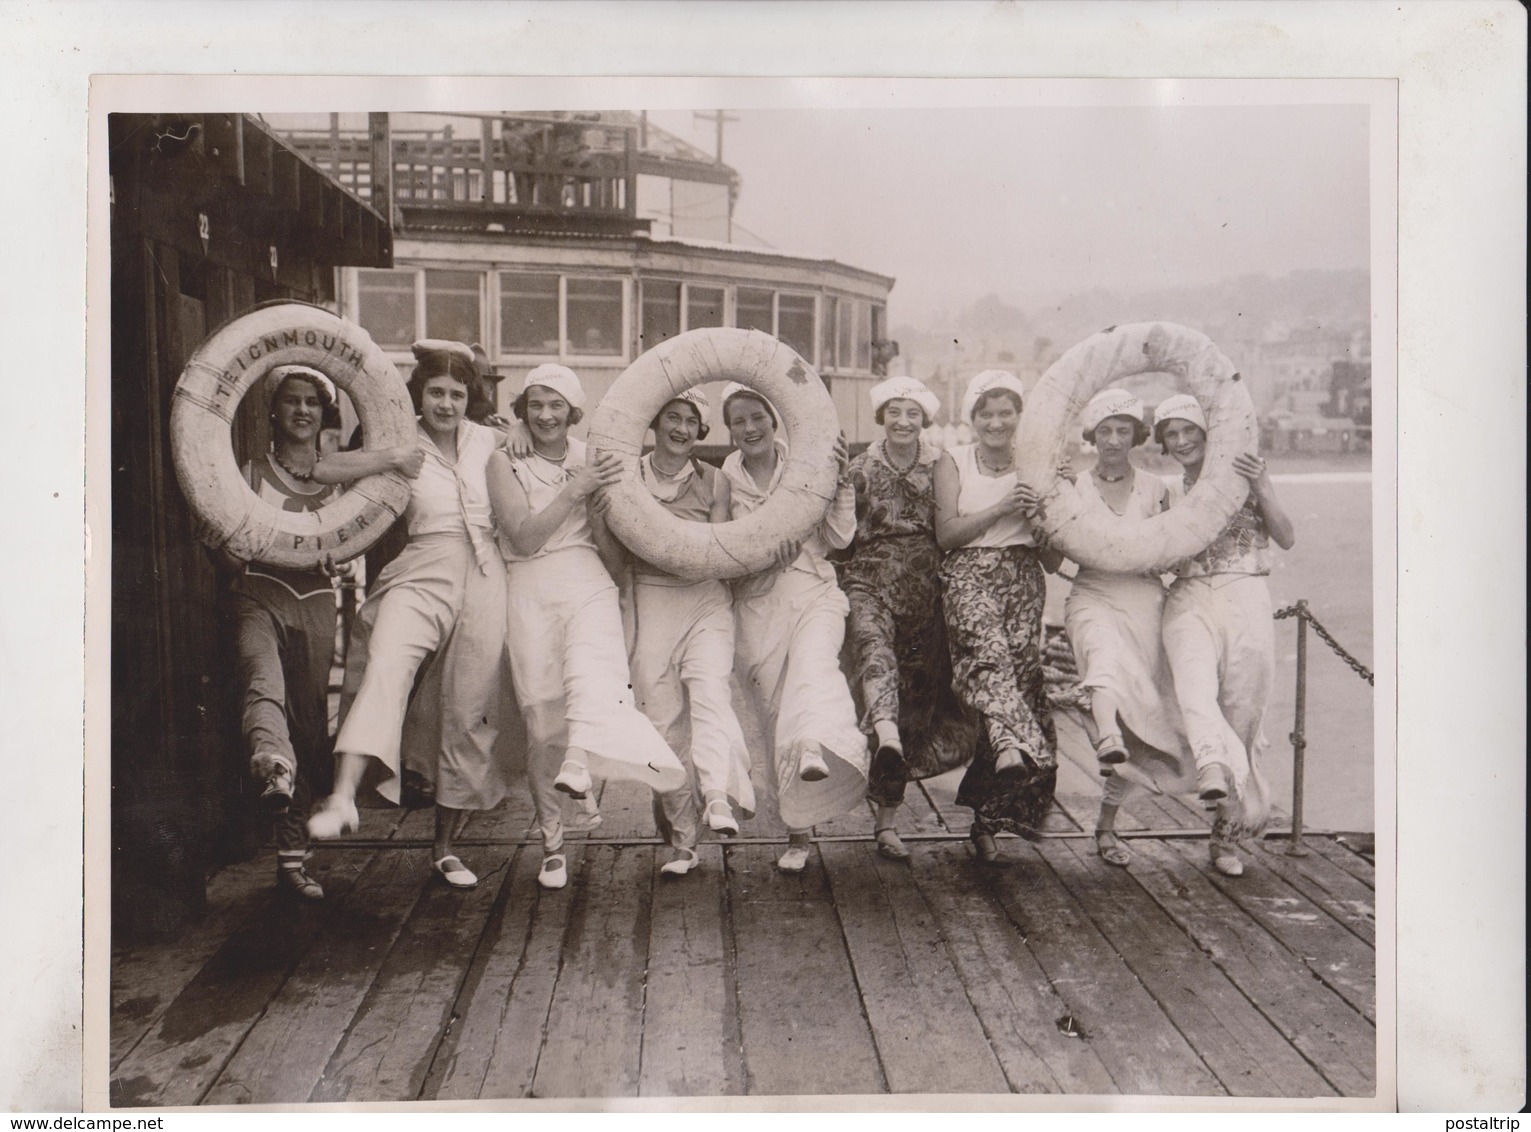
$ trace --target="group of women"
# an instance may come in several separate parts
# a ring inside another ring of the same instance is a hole
[[[306,835],[326,839],[357,828],[356,795],[369,781],[396,803],[406,757],[435,783],[434,873],[453,888],[478,882],[452,846],[465,815],[497,806],[512,774],[495,743],[513,708],[526,726],[524,762],[543,843],[542,886],[566,885],[561,798],[589,799],[597,779],[637,781],[653,790],[655,822],[670,848],[660,872],[682,876],[695,866],[701,826],[730,837],[755,810],[750,753],[731,698],[735,680],[757,717],[770,784],[789,837],[778,868],[804,870],[813,826],[869,803],[880,854],[908,859],[894,824],[908,782],[966,766],[957,801],[975,812],[970,834],[980,863],[1004,864],[995,833],[1035,837],[1053,802],[1058,756],[1043,668],[1044,576],[1064,561],[1037,527],[1038,492],[1018,478],[1012,449],[1025,391],[1014,374],[988,370],[972,378],[960,409],[974,442],[940,454],[922,438],[940,404],[920,381],[896,376],[870,391],[883,436],[853,460],[837,445],[838,487],[820,522],[762,572],[732,583],[684,580],[634,556],[606,528],[603,489],[621,480],[621,461],[569,435],[586,408],[579,377],[565,366],[541,365],[527,373],[508,436],[466,418],[468,404],[483,395],[472,351],[458,343],[419,342],[409,388],[418,413],[418,448],[324,455],[273,414],[273,451],[263,462],[281,485],[311,504],[334,485],[390,468],[412,478],[405,549],[372,582],[352,639],[351,702],[336,738],[333,788],[308,817]],[[1252,485],[1248,502],[1207,550],[1177,567],[1168,592],[1159,577],[1078,569],[1066,610],[1105,788],[1096,841],[1103,860],[1125,866],[1131,854],[1114,829],[1116,811],[1134,788],[1194,792],[1217,809],[1211,855],[1222,872],[1243,870],[1233,844],[1264,820],[1257,759],[1272,667],[1266,544],[1291,545],[1292,532],[1257,456],[1235,464]],[[761,508],[781,483],[788,450],[776,409],[760,392],[730,384],[721,409],[734,449],[718,470],[695,458],[710,406],[697,389],[662,405],[637,471],[653,498],[678,518],[723,523]],[[1153,417],[1126,391],[1108,390],[1089,402],[1081,423],[1100,460],[1073,488],[1114,515],[1141,518],[1173,505],[1202,471],[1207,427],[1193,398],[1169,398]],[[275,757],[246,712],[253,770],[275,802],[298,814],[329,775],[315,758]],[[323,890],[306,869],[303,823],[289,816],[278,871],[288,891],[315,900]],[[1184,469],[1184,484],[1171,486],[1132,466],[1127,454],[1152,433]],[[306,383],[323,402],[322,376],[281,375],[273,403]],[[312,680],[318,648],[301,674],[287,664],[290,719],[296,680]]]

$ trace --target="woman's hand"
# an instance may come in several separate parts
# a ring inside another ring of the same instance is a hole
[[[784,569],[792,564],[800,554],[802,545],[802,540],[786,540],[777,547],[771,559],[771,569]]]
[[[604,452],[593,452],[586,463],[571,474],[567,484],[576,499],[583,499],[603,488],[613,486],[621,481],[621,458],[614,453]]]
[[[1016,483],[995,506],[1004,514],[1029,514],[1034,512],[1040,503],[1040,497],[1032,486],[1017,479]]]
[[[1066,454],[1059,457],[1055,470],[1058,477],[1072,484],[1076,482],[1076,475],[1073,468],[1071,457]]]
[[[388,463],[391,470],[400,474],[411,480],[417,478],[423,466],[424,452],[418,443],[391,447],[387,452]]]
[[[832,451],[837,465],[837,479],[844,482],[847,476],[849,460],[848,442],[842,430],[837,436],[834,442]]]
[[[1265,460],[1253,454],[1240,454],[1233,459],[1234,469],[1249,481],[1252,494],[1272,540],[1283,550],[1290,549],[1295,539],[1294,526],[1278,502]]]
[[[507,423],[505,427],[505,450],[517,459],[522,461],[532,454],[532,434],[530,429],[526,427],[526,422],[521,420],[514,420]]]
[[[1271,484],[1265,460],[1253,454],[1240,454],[1233,459],[1233,466],[1237,472],[1249,481],[1253,490],[1263,496],[1271,490]]]

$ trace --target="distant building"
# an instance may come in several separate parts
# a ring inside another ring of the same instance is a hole
[[[482,344],[497,378],[512,378],[497,391],[497,407],[505,413],[524,372],[543,361],[564,363],[578,371],[593,403],[643,351],[684,330],[716,326],[754,328],[776,335],[808,360],[824,378],[851,441],[873,438],[866,393],[896,348],[887,341],[886,302],[895,280],[855,266],[733,242],[732,212],[741,183],[737,172],[630,111],[581,113],[272,115],[269,120],[294,148],[370,202],[388,196],[395,242],[391,269],[341,268],[336,287],[340,313],[360,323],[403,369],[409,369],[409,343],[424,336]]]

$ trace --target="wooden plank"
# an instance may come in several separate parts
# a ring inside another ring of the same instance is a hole
[[[1314,852],[1318,853],[1361,882],[1368,888],[1375,889],[1375,869],[1373,864],[1338,839],[1310,836],[1305,839],[1305,844]]]
[[[916,887],[907,866],[881,860],[869,843],[822,844],[820,849],[861,996],[890,1090],[896,1093],[1007,1093],[1008,1083],[944,947],[938,922]]]
[[[1293,857],[1286,854],[1287,840],[1256,841],[1255,866],[1269,869],[1320,907],[1369,946],[1375,947],[1375,898],[1372,890],[1326,858],[1316,853],[1303,857]]]
[[[1079,815],[1081,829],[1094,831],[1100,799],[1106,779],[1101,778],[1093,749],[1083,728],[1070,714],[1058,712],[1054,716],[1058,730],[1058,745],[1060,766],[1059,791],[1064,792],[1066,783],[1070,796],[1087,795],[1091,800],[1088,818]],[[1118,813],[1117,829],[1123,831],[1147,829],[1206,829],[1210,819],[1178,797],[1152,794],[1144,789],[1133,793]]]
[[[423,1099],[511,1099],[529,1095],[573,906],[570,889],[543,891],[534,881],[541,865],[540,851],[518,853],[453,1009],[456,1021],[440,1046],[420,1094]],[[579,882],[584,846],[568,845],[567,856],[571,885]]]
[[[1345,1096],[1369,1096],[1375,1093],[1376,1030],[1332,991],[1314,979],[1299,959],[1270,936],[1263,926],[1234,907],[1201,873],[1187,868],[1184,859],[1162,842],[1141,840],[1134,844],[1136,855],[1129,874],[1288,1039],[1329,1083]]]
[[[644,1033],[643,1012],[651,888],[655,870],[652,846],[620,848],[590,845],[586,848],[584,870],[573,896],[575,905],[563,951],[563,960],[548,1016],[546,1035],[530,1094],[540,1098],[636,1096],[638,1091],[640,1049]]]
[[[318,907],[285,900],[271,902],[270,916],[250,921],[230,936],[161,1017],[157,1024],[117,1067],[109,1085],[113,1107],[192,1105],[199,1103],[241,1041],[260,1018],[328,920],[335,916],[351,887],[373,857],[371,853],[342,853],[325,873],[326,901]]]
[[[640,783],[628,781],[609,781],[600,794],[600,811],[604,820],[592,833],[592,838],[599,840],[629,840],[637,838],[654,838],[658,836],[652,812],[653,791]]]
[[[955,802],[956,794],[965,771],[960,768],[920,782],[920,786],[948,830],[965,835],[972,823],[972,812],[964,807],[958,807]]]
[[[350,894],[345,906],[308,950],[203,1099],[209,1104],[294,1103],[308,1098],[361,1003],[428,877],[428,852],[417,850],[377,852]]]
[[[1033,845],[1024,844],[1017,867],[995,871],[990,882],[998,898],[1068,1009],[1067,1013],[1094,1048],[1120,1090],[1129,1094],[1195,1096],[1223,1094],[1222,1085],[1136,977],[1123,964],[1120,957],[1064,888]]]
[[[512,842],[540,836],[536,826],[535,810],[526,781],[523,777],[511,782],[506,797],[492,810],[472,813],[459,836],[464,841]]]
[[[1203,844],[1175,844],[1175,851],[1300,958],[1317,979],[1322,981],[1374,1023],[1376,1014],[1375,951],[1340,925],[1321,908],[1268,870],[1249,866],[1240,878],[1227,878],[1212,868]]]
[[[883,1094],[887,1089],[821,867],[812,860],[807,871],[792,877],[774,868],[778,850],[772,846],[744,845],[728,850],[728,896],[733,926],[739,1017],[747,1070],[747,1091],[752,1095]]]
[[[1334,1095],[1334,1091],[1223,973],[1123,870],[1101,864],[1088,845],[1077,841],[1045,844],[1040,852],[1109,942],[1230,1094],[1237,1096],[1306,1097]]]
[[[460,894],[439,883],[429,883],[383,964],[351,1024],[308,1099],[317,1102],[414,1100],[419,1096],[438,1047],[453,1022],[453,1008],[501,889],[507,882],[516,847],[501,844],[473,851],[470,865],[480,876],[478,888]]]
[[[208,883],[207,898],[209,913],[170,942],[114,949],[111,961],[111,1001],[109,1063],[115,1069],[162,1016],[233,931],[255,918],[269,916],[269,906],[279,895],[274,888],[274,865],[270,856],[265,856],[221,869]]]
[[[1107,1094],[1120,1091],[1091,1044],[1063,1034],[1055,1023],[1069,1012],[988,886],[989,874],[980,871],[960,844],[933,845],[914,857],[911,873],[924,898],[939,919],[945,947],[965,987],[967,995],[1013,1093]]]
[[[756,800],[756,812],[753,818],[741,820],[741,837],[786,839],[787,830],[780,818],[777,796],[771,773],[770,752],[765,742],[763,727],[747,696],[741,692],[736,678],[732,683],[732,706],[741,725],[751,759],[751,778]]]
[[[699,865],[683,878],[660,877],[654,884],[647,951],[648,963],[638,1090],[640,1096],[710,1096],[744,1094],[744,1064],[739,1040],[737,1011],[728,968],[723,911],[725,885],[723,848],[705,843],[698,847]]]

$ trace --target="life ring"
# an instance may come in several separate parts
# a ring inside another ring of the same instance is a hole
[[[762,331],[707,327],[680,334],[646,352],[619,376],[592,415],[586,439],[590,449],[616,452],[625,463],[621,482],[608,490],[608,523],[619,539],[640,558],[676,576],[690,580],[737,578],[767,570],[783,546],[806,539],[823,517],[836,492],[837,471],[833,445],[840,429],[833,402],[815,370],[790,347]],[[664,508],[642,484],[637,467],[648,426],[664,404],[692,385],[732,380],[764,394],[776,408],[791,445],[779,486],[757,512],[727,523],[713,524],[679,519]]]
[[[1153,322],[1110,327],[1071,348],[1050,367],[1026,401],[1015,440],[1018,476],[1041,494],[1043,506],[1036,522],[1050,543],[1082,566],[1119,573],[1165,572],[1170,566],[1205,549],[1222,531],[1247,498],[1249,484],[1232,466],[1235,455],[1258,451],[1258,430],[1251,396],[1229,359],[1203,334],[1173,323]],[[1086,506],[1079,493],[1056,473],[1056,466],[1082,407],[1096,393],[1136,374],[1165,373],[1177,376],[1202,407],[1209,425],[1203,471],[1187,496],[1170,510],[1143,520],[1114,519]]]
[[[410,484],[394,472],[364,477],[315,512],[284,512],[257,497],[246,482],[234,457],[230,428],[244,395],[278,365],[302,364],[320,371],[348,394],[359,416],[368,449],[381,449],[414,442],[414,416],[408,392],[394,365],[360,327],[306,302],[279,301],[261,306],[220,326],[197,348],[181,374],[172,398],[170,440],[177,480],[198,522],[198,539],[239,559],[288,568],[311,569],[331,558],[338,562],[358,556],[386,531],[409,503]]]

